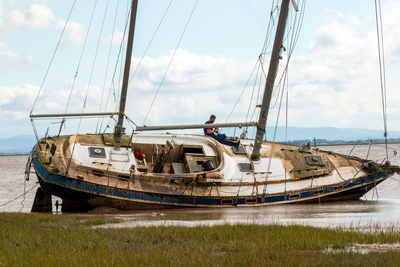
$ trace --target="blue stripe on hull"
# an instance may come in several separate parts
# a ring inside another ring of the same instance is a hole
[[[33,158],[34,163],[37,173],[45,180],[42,182],[57,184],[57,186],[90,194],[94,197],[97,195],[104,197],[123,199],[127,201],[149,202],[150,203],[163,205],[208,206],[227,206],[227,204],[222,205],[223,198],[217,197],[170,195],[146,192],[131,191],[115,188],[109,188],[105,186],[93,184],[71,178],[55,175],[47,172],[47,171],[41,163],[36,153]],[[316,188],[312,191],[304,191],[296,194],[295,197],[288,195],[265,196],[256,198],[253,202],[246,203],[246,198],[244,197],[234,198],[232,205],[256,205],[272,203],[282,204],[292,202],[291,200],[306,200],[311,198],[317,196],[313,191],[317,190]],[[371,186],[371,182],[382,178],[386,175],[380,172],[378,175],[365,177],[359,179],[348,183],[343,184],[343,189],[350,189],[359,186],[363,184]],[[323,194],[328,194],[334,192],[334,188],[329,186],[324,188]],[[387,171],[386,174],[388,176],[394,173],[391,171]],[[325,197],[321,193],[320,198]]]

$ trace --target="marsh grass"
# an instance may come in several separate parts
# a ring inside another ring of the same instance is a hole
[[[157,266],[161,265],[178,266],[322,266],[395,266],[400,263],[400,253],[394,251],[382,253],[375,252],[364,255],[350,252],[329,253],[323,252],[328,247],[338,249],[344,248],[353,244],[395,243],[400,241],[400,233],[392,231],[378,231],[371,233],[347,231],[343,229],[326,229],[303,226],[255,225],[232,225],[188,227],[171,226],[167,227],[144,227],[115,229],[96,228],[92,227],[119,221],[111,216],[57,215],[45,214],[18,214],[2,213],[0,217],[0,266],[134,266],[138,265]]]

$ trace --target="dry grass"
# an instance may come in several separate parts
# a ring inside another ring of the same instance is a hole
[[[188,228],[184,227],[145,227],[118,229],[91,228],[93,226],[117,221],[112,216],[30,214],[18,214],[2,213],[0,217],[0,266],[134,266],[138,265],[155,266],[163,265],[176,266],[397,266],[400,262],[400,252],[370,253],[365,255],[349,252],[325,253],[324,248],[344,248],[353,244],[392,243],[399,242],[400,234],[395,232],[386,232],[366,233],[298,226],[225,225],[221,226]]]

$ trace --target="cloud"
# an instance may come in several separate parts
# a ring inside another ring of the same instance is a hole
[[[18,60],[19,56],[17,53],[8,49],[6,44],[5,43],[0,41],[0,57],[2,60],[2,62],[10,60]]]
[[[299,53],[293,57],[290,67],[290,89],[289,119],[290,125],[316,127],[320,126],[369,128],[378,129],[382,128],[382,115],[377,48],[376,31],[370,17],[359,18],[351,14],[340,13],[332,17],[319,27],[310,42],[309,50]],[[224,56],[198,55],[183,50],[179,50],[147,120],[147,124],[188,123],[200,121],[211,113],[216,113],[221,121],[225,120],[237,98],[248,76],[254,61],[242,61]],[[129,112],[137,118],[139,123],[143,121],[170,58],[170,54],[159,58],[145,58],[132,83],[131,102]],[[400,35],[397,18],[400,17],[400,2],[388,1],[384,8],[385,45],[387,67],[389,71],[394,68],[400,52],[400,46],[396,37]],[[388,101],[389,123],[393,129],[399,129],[395,122],[400,119],[400,97],[399,78],[388,76]],[[244,94],[232,121],[244,120],[246,114],[254,82],[253,78]],[[277,108],[271,110],[268,125],[274,125],[277,113]],[[136,58],[133,66],[138,63]]]
[[[160,90],[149,115],[148,123],[172,122],[178,120],[189,122],[201,121],[209,116],[209,113],[219,113],[223,118],[232,107],[242,89],[251,68],[254,62],[250,61],[241,61],[237,59],[220,55],[215,56],[195,54],[185,50],[178,49],[175,55],[173,62]],[[129,112],[134,115],[141,122],[146,115],[155,94],[159,86],[173,52],[173,50],[167,55],[156,58],[145,57],[142,63],[131,83],[132,99]],[[139,59],[137,58],[133,60],[133,70],[137,66]],[[140,97],[134,97],[140,95]]]
[[[372,128],[378,129],[382,127],[382,116],[381,99],[376,32],[373,24],[366,31],[364,28],[372,18],[355,19],[353,14],[341,14],[334,18],[330,18],[327,23],[318,28],[307,53],[294,57],[290,69],[290,118],[291,122],[297,126],[326,126]],[[384,7],[385,46],[387,67],[388,71],[396,67],[395,62],[398,58],[395,51],[400,50],[397,37],[399,33],[397,19],[400,15],[400,4],[389,0]],[[398,115],[400,102],[398,88],[400,80],[396,77],[387,76],[388,80],[388,106],[389,118],[395,121],[400,119]]]
[[[3,8],[0,2],[0,30],[2,28],[3,22],[3,17],[4,13]]]
[[[400,17],[400,4],[398,1],[390,0],[383,6],[383,17],[384,31],[385,45],[386,53],[388,53],[388,58],[393,60],[400,61],[400,44],[396,36],[400,36],[400,31],[399,22],[398,18]]]
[[[81,24],[77,22],[71,21],[69,21],[66,27],[66,30],[63,39],[63,45],[73,47],[79,46],[83,43],[85,36],[85,27]],[[66,22],[67,21],[59,20],[57,24],[57,28],[62,31]]]
[[[311,40],[299,40],[310,44],[308,49],[298,52],[293,56],[289,70],[289,125],[309,127],[328,126],[335,127],[382,128],[381,110],[376,33],[370,17],[357,18],[352,14],[342,13],[335,15],[330,12],[328,20],[317,29]],[[147,125],[162,124],[179,124],[205,122],[211,113],[216,113],[218,122],[224,122],[240,94],[257,59],[242,60],[222,55],[199,54],[179,48],[146,122]],[[145,57],[131,82],[128,95],[127,114],[140,126],[146,116],[173,52],[157,57]],[[392,69],[400,58],[400,46],[397,38],[400,34],[397,19],[400,15],[400,2],[388,1],[384,7],[385,43],[388,69]],[[45,88],[35,111],[39,113],[56,113],[64,111],[71,84],[70,80],[56,83]],[[0,99],[0,110],[15,117],[26,115],[31,105],[18,105],[14,100],[22,96],[22,102],[33,104],[32,97],[25,98],[20,87],[6,88],[16,91],[10,96],[2,88],[0,92],[4,97]],[[399,131],[396,121],[400,119],[400,98],[399,77],[388,76],[389,125]],[[255,82],[253,76],[242,97],[230,121],[241,121],[245,119]],[[82,42],[84,37],[84,28],[80,23],[72,22],[67,29],[64,42],[70,45],[76,45]],[[81,112],[87,85],[83,82],[76,84],[68,112]],[[98,112],[102,89],[102,85],[94,84],[90,89],[86,112]],[[118,101],[113,99],[114,90],[112,89],[107,111],[114,111]],[[0,42],[0,58],[2,52],[12,59],[13,53],[4,44]],[[277,107],[271,109],[268,124],[273,127],[277,113]],[[256,89],[250,112],[254,110],[258,87],[258,82]],[[133,58],[132,73],[136,68],[140,58]],[[115,93],[117,98],[121,85],[115,82]],[[110,76],[106,87],[105,98],[111,86]],[[64,22],[59,20],[57,28],[64,27]],[[264,80],[259,88],[264,89]],[[85,126],[94,128],[90,123]],[[282,109],[281,118],[285,118]],[[25,84],[21,88],[29,88]],[[281,63],[281,70],[285,59]]]
[[[17,9],[11,11],[8,15],[6,19],[3,23],[0,23],[1,29],[8,31],[14,31],[22,29],[26,29],[43,28],[49,26],[54,17],[52,10],[45,5],[41,4],[31,4],[27,10],[23,10]]]
[[[113,46],[120,46],[121,43],[123,39],[124,35],[124,33],[120,31],[115,31],[114,35],[112,37],[111,33],[108,37],[107,35],[106,41],[107,45],[113,44],[111,45]]]
[[[7,44],[1,41],[0,42],[0,70],[1,70],[3,74],[10,73],[11,71],[18,70],[30,70],[35,67],[37,67],[38,66],[34,63],[34,59],[33,55],[22,56],[20,55],[16,52],[8,48]]]
[[[38,91],[38,87],[28,84],[24,84],[17,87],[0,87],[0,108],[1,118],[4,114],[11,115],[15,119],[28,118],[28,112]]]

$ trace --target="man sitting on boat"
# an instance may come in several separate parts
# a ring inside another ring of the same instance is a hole
[[[227,139],[226,135],[224,134],[220,134],[219,132],[219,128],[204,128],[203,130],[205,135],[208,136],[209,136],[221,143],[227,145],[231,146],[235,146],[239,144],[237,143]],[[212,124],[215,122],[216,118],[216,116],[215,115],[211,115],[209,120],[204,123],[207,124]]]

